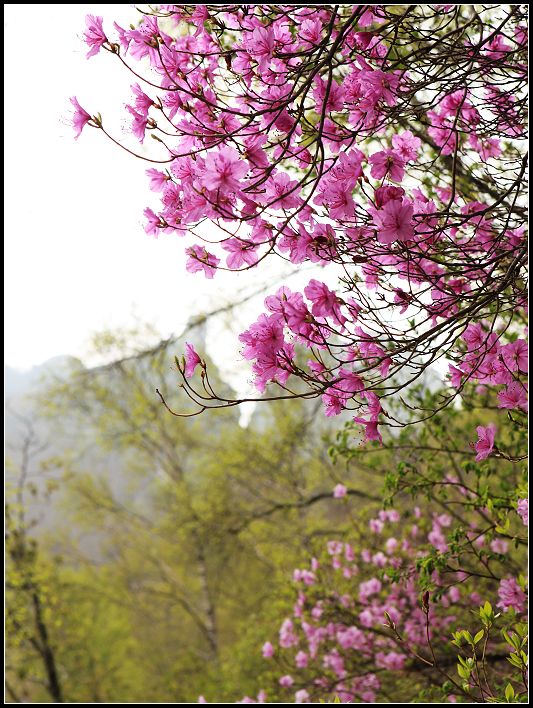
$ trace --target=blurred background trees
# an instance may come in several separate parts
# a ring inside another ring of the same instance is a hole
[[[28,502],[27,480],[17,478],[17,454],[12,458],[14,492],[8,529],[10,573],[18,577],[10,582],[9,612],[20,616],[10,627],[9,683],[13,695],[32,700],[105,701],[131,700],[178,701],[195,700],[209,681],[218,682],[235,644],[250,632],[251,620],[273,612],[272,599],[298,559],[348,518],[346,510],[331,497],[339,476],[328,454],[328,428],[315,403],[293,402],[256,410],[248,427],[240,427],[238,410],[184,420],[173,419],[162,407],[154,389],[161,388],[169,402],[183,405],[186,398],[175,386],[175,374],[169,365],[177,343],[169,340],[148,351],[120,356],[126,343],[146,341],[147,331],[112,334],[107,332],[95,338],[94,345],[103,359],[114,357],[110,363],[89,370],[75,360],[48,379],[33,408],[47,420],[48,454],[30,472],[41,480],[53,469],[55,476],[50,499],[43,504],[46,488],[38,482],[33,503]],[[26,578],[42,574],[42,610],[48,619],[47,639],[52,647],[62,690],[51,686],[36,617],[31,611],[35,583]],[[359,504],[379,501],[379,483],[364,473],[350,491]],[[28,511],[38,519],[43,506],[53,505],[53,521],[41,525],[26,521]],[[242,675],[232,692],[242,690]],[[253,662],[262,660],[254,646]]]
[[[181,343],[170,339],[144,352],[147,331],[97,335],[93,344],[106,363],[90,370],[74,360],[50,378],[34,401],[33,414],[46,421],[46,451],[28,419],[12,454],[8,511],[7,682],[10,702],[194,702],[204,693],[210,700],[234,700],[257,693],[258,675],[270,686],[269,699],[273,701],[271,669],[261,657],[261,646],[296,598],[288,585],[293,569],[320,555],[329,539],[348,539],[357,552],[379,542],[367,526],[386,502],[406,516],[420,505],[429,530],[434,514],[450,513],[456,545],[469,529],[486,536],[483,548],[465,541],[461,566],[477,574],[480,564],[489,568],[492,578],[479,579],[478,590],[495,597],[499,581],[510,569],[517,574],[524,560],[525,540],[516,511],[515,491],[523,482],[523,466],[503,458],[476,463],[469,442],[476,425],[486,423],[490,401],[474,395],[460,406],[385,441],[385,447],[361,446],[354,423],[331,427],[313,401],[279,402],[257,407],[246,427],[239,425],[237,408],[188,419],[175,419],[163,409],[154,391],[159,388],[171,406],[184,408],[187,398],[177,387],[170,363]],[[516,456],[524,443],[523,426],[511,423],[500,443],[506,457]],[[431,587],[431,570],[446,568],[447,556],[428,548],[427,587]],[[505,557],[489,549],[498,529],[514,546]],[[473,491],[467,505],[459,506],[453,478]],[[411,392],[419,405],[435,405],[427,386]],[[406,699],[424,688],[424,680],[405,679]],[[347,487],[346,497],[334,499],[333,490],[340,482]],[[39,525],[39,512],[45,507],[53,521]],[[470,612],[467,601],[457,607],[458,621]],[[217,387],[228,387],[215,376]]]

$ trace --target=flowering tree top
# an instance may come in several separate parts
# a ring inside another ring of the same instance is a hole
[[[470,381],[499,386],[499,407],[521,411],[525,409],[525,342],[523,338],[526,260],[524,186],[525,104],[527,33],[523,6],[417,5],[344,5],[336,6],[238,5],[186,6],[162,5],[142,12],[137,26],[105,28],[101,17],[88,16],[84,38],[91,58],[103,49],[122,63],[131,76],[133,100],[126,108],[136,140],[153,139],[154,156],[123,144],[128,151],[157,165],[147,170],[152,191],[160,195],[160,206],[145,209],[147,234],[170,233],[186,238],[187,270],[213,278],[220,269],[235,271],[259,267],[264,259],[278,257],[297,265],[308,262],[335,270],[339,286],[333,290],[316,277],[299,293],[284,287],[265,299],[265,311],[240,337],[243,357],[251,361],[256,388],[267,397],[322,396],[326,416],[353,409],[355,422],[364,425],[367,439],[381,439],[379,424],[401,425],[387,405],[388,400],[441,357],[449,357],[452,388],[444,406]],[[188,348],[186,360],[177,362],[196,410],[236,404],[213,391],[199,356]],[[74,98],[74,125],[78,136],[87,124],[115,139],[99,114],[91,116]],[[206,239],[201,227],[206,220],[217,225],[218,240]],[[194,389],[188,379],[200,363],[204,388]],[[421,410],[411,421],[432,413]],[[308,356],[296,357],[299,346]]]

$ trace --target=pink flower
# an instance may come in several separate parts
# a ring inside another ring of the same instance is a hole
[[[399,82],[399,76],[393,73],[386,73],[380,70],[375,70],[371,71],[366,71],[362,72],[365,82],[369,84],[377,100],[382,99],[390,106],[396,105],[396,98],[395,94],[397,90]]]
[[[378,567],[385,567],[387,564],[387,558],[383,552],[379,550],[379,552],[373,555],[372,558],[372,563]]]
[[[299,35],[305,42],[307,46],[317,44],[321,38],[322,30],[322,23],[317,19],[307,19],[300,24]]]
[[[467,347],[469,351],[474,351],[482,348],[488,335],[480,323],[472,323],[467,326],[462,336],[463,340],[467,343]]]
[[[461,385],[462,377],[464,376],[464,372],[457,368],[452,365],[449,365],[449,376],[451,385],[455,388],[457,388]]]
[[[368,607],[359,613],[359,622],[363,627],[368,628],[372,627],[375,622],[375,618],[372,612]]]
[[[347,401],[364,388],[364,384],[357,374],[342,367],[339,372],[339,379],[331,385],[327,393],[322,395],[322,399],[325,409],[326,416],[338,415],[346,406]]]
[[[131,40],[128,36],[128,32],[115,22],[113,23],[115,31],[118,33],[120,45],[125,52],[127,52]]]
[[[306,585],[310,586],[316,584],[316,576],[312,571],[306,570],[295,569],[293,573],[293,582],[302,582]]]
[[[452,603],[456,603],[459,601],[460,597],[460,590],[456,587],[454,586],[449,589],[448,594],[449,598]]]
[[[313,96],[316,102],[315,106],[315,110],[320,113],[322,112],[327,93],[326,112],[341,111],[344,103],[345,91],[343,85],[338,83],[334,80],[329,84],[329,93],[328,90],[328,82],[320,77],[315,77],[315,87],[313,91]]]
[[[156,44],[157,38],[161,33],[158,24],[158,18],[150,16],[144,15],[140,25],[135,29],[126,31],[121,41],[129,41],[129,51],[132,57],[139,60],[147,56],[153,61],[159,59],[158,49],[153,46]]]
[[[490,550],[495,553],[502,554],[507,553],[508,549],[508,543],[501,539],[494,539],[490,544]]]
[[[388,175],[390,179],[397,182],[401,182],[403,178],[405,162],[399,153],[388,148],[387,150],[378,152],[370,156],[369,161],[372,165],[371,176],[376,179],[381,179]]]
[[[367,602],[369,597],[380,592],[382,585],[380,581],[376,577],[364,582],[359,585],[359,598],[360,602],[365,603]]]
[[[72,117],[72,125],[76,133],[75,139],[78,139],[83,129],[91,119],[91,115],[81,107],[76,97],[71,97],[70,100],[75,109],[74,113]]]
[[[208,253],[204,246],[194,245],[185,250],[189,258],[186,264],[186,270],[191,273],[202,271],[204,272],[206,278],[211,279],[213,278],[216,270],[216,266],[220,263],[220,259],[212,254]]]
[[[186,378],[193,377],[196,367],[201,364],[201,360],[194,347],[192,344],[186,343],[185,346],[185,371],[184,373]]]
[[[480,140],[473,132],[469,137],[469,143],[481,156],[484,161],[488,160],[491,157],[497,157],[501,154],[502,150],[500,142],[497,138],[488,138]]]
[[[301,651],[300,651],[296,654],[295,658],[295,662],[298,669],[306,668],[308,664],[308,656],[305,652]]]
[[[336,541],[329,541],[327,544],[327,550],[330,555],[337,555],[341,554],[343,549],[343,545],[342,542]]]
[[[237,192],[240,190],[241,182],[248,170],[246,162],[241,159],[239,154],[235,148],[228,146],[224,146],[216,152],[211,151],[207,156],[205,160],[204,170],[201,176],[200,180],[203,186],[210,190],[217,190],[224,194],[231,192]]]
[[[226,241],[221,243],[222,248],[229,253],[229,254],[226,260],[227,266],[233,270],[239,269],[245,264],[249,266],[252,266],[256,264],[258,259],[257,252],[257,247],[246,241],[236,238],[231,238]]]
[[[372,556],[371,552],[367,549],[363,549],[361,552],[361,557],[364,563],[371,563],[372,557]]]
[[[376,666],[382,668],[393,670],[402,670],[404,666],[406,660],[406,656],[397,652],[392,651],[387,654],[383,652],[378,652],[376,655]]]
[[[398,511],[394,509],[388,510],[380,510],[378,516],[383,521],[397,522],[401,519]]]
[[[295,693],[295,703],[304,703],[309,702],[309,693],[304,689],[300,690]]]
[[[401,134],[393,136],[392,143],[400,156],[405,162],[417,159],[419,149],[421,144],[421,140],[413,135],[411,131],[406,131]]]
[[[529,525],[528,524],[528,498],[518,500],[517,506],[517,512],[521,518],[525,526]]]
[[[283,675],[279,680],[279,682],[280,686],[285,687],[289,687],[293,685],[294,681],[294,679],[289,675]]]
[[[251,325],[249,329],[239,335],[239,339],[245,346],[242,352],[243,356],[247,359],[254,359],[261,355],[278,352],[284,346],[283,323],[279,315],[275,314],[268,316],[262,313],[256,322]]]
[[[401,306],[400,310],[400,314],[402,314],[408,309],[409,305],[413,298],[410,294],[404,291],[400,288],[394,288],[394,296],[393,303]]]
[[[392,537],[387,540],[385,545],[386,551],[389,555],[394,554],[397,549],[399,545],[399,544],[398,540]]]
[[[261,72],[266,69],[272,56],[274,48],[274,33],[271,28],[262,27],[258,27],[253,30],[252,35],[245,38],[245,47],[247,51],[252,57],[258,61],[258,67]]]
[[[511,608],[515,609],[518,613],[522,613],[524,610],[526,600],[526,596],[524,592],[518,584],[515,578],[512,577],[500,580],[498,592],[499,601],[496,606],[506,612]]]
[[[293,646],[296,646],[299,642],[298,638],[294,631],[294,625],[290,619],[285,619],[282,624],[279,632],[280,646],[284,648],[289,648]]]
[[[87,29],[86,30],[83,35],[85,43],[91,48],[87,55],[87,59],[97,54],[104,43],[108,41],[103,29],[103,18],[99,16],[87,15],[85,19]]]
[[[272,657],[274,653],[274,648],[270,641],[269,643],[268,641],[263,645],[262,650],[262,656],[265,658],[270,658]]]
[[[380,209],[388,202],[392,200],[401,200],[405,195],[405,191],[403,188],[387,184],[374,189],[374,201],[377,208]]]
[[[347,489],[344,485],[340,484],[337,484],[334,489],[333,492],[333,497],[336,498],[341,498],[345,497],[347,493]]]
[[[514,372],[519,370],[527,374],[528,370],[528,346],[526,340],[520,339],[512,343],[503,346],[500,352],[504,362],[510,371]]]
[[[354,147],[347,152],[342,152],[337,162],[329,173],[329,177],[336,181],[344,182],[353,188],[357,183],[358,179],[363,175],[362,161],[366,159],[364,153]]]
[[[479,425],[476,429],[478,436],[478,441],[473,445],[477,453],[476,461],[480,461],[487,458],[493,450],[496,428],[497,427],[492,423],[485,427]]]
[[[397,240],[402,241],[406,241],[413,238],[414,232],[412,220],[413,214],[413,205],[407,200],[393,200],[386,203],[381,210],[377,211],[374,218],[378,231],[378,240],[383,244],[390,244]]]
[[[456,144],[456,135],[452,128],[454,120],[452,116],[442,116],[435,111],[430,110],[427,114],[432,126],[428,128],[428,134],[432,137],[435,142],[441,149],[443,155],[451,154],[455,150]]]
[[[269,163],[267,154],[263,147],[263,146],[266,141],[266,136],[259,134],[246,138],[244,141],[245,149],[243,154],[247,161],[256,168],[262,168],[267,167]]]
[[[298,195],[300,191],[300,186],[298,180],[291,180],[289,175],[284,172],[279,172],[266,182],[265,196],[268,203],[275,209],[291,209],[302,205],[302,199]]]
[[[132,125],[132,131],[135,137],[142,143],[143,143],[148,122],[146,115],[139,113],[136,109],[129,105],[126,105],[126,110],[131,114],[133,118]]]
[[[435,548],[439,553],[445,553],[450,549],[443,534],[439,526],[434,525],[431,532],[428,535],[428,540]]]
[[[370,441],[375,440],[382,443],[382,437],[379,431],[378,426],[378,421],[374,419],[367,420],[360,417],[354,417],[354,422],[361,424],[365,426],[365,440]]]
[[[291,367],[295,352],[293,345],[287,344],[277,353],[269,352],[259,355],[252,368],[255,375],[254,383],[257,389],[262,393],[265,391],[266,385],[269,381],[275,381],[282,385],[286,383],[291,374]]]
[[[378,519],[371,519],[369,523],[370,530],[374,533],[381,533],[384,527],[384,522]]]
[[[138,84],[133,84],[131,87],[133,92],[135,96],[135,107],[137,111],[146,117],[150,108],[154,103],[152,99],[147,95],[143,92]]]
[[[209,13],[208,8],[204,5],[197,5],[194,10],[191,16],[190,21],[193,26],[196,26],[196,31],[194,35],[195,37],[205,30],[204,22],[209,19]]]
[[[312,314],[316,316],[332,317],[341,323],[347,321],[340,312],[340,304],[337,295],[324,284],[312,278],[304,290],[306,297],[313,303],[312,308]]]
[[[149,168],[151,169],[146,170],[146,174],[150,179],[150,189],[155,192],[162,191],[169,180],[170,179],[168,175],[154,168]]]
[[[355,203],[352,197],[352,193],[353,189],[351,185],[345,182],[331,179],[324,179],[320,184],[320,193],[314,198],[314,203],[320,205],[325,205],[331,218],[342,220],[353,219],[355,212]]]
[[[146,208],[143,213],[147,220],[147,224],[145,226],[145,232],[150,235],[157,237],[159,235],[159,231],[161,223],[160,218],[150,208]]]
[[[520,408],[527,412],[527,400],[526,391],[523,385],[517,382],[513,381],[502,391],[498,393],[499,404],[498,405],[499,408],[512,409]]]

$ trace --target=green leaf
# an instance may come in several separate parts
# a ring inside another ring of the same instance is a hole
[[[522,668],[522,663],[520,659],[517,655],[514,653],[507,657],[507,659],[512,665],[517,667],[518,669]]]
[[[510,683],[508,683],[505,690],[505,697],[507,702],[511,702],[515,695],[514,689]]]
[[[484,637],[485,631],[486,630],[482,629],[474,636],[474,644],[476,644]]]
[[[466,680],[470,679],[471,670],[466,667],[460,664],[458,664],[457,669],[457,671],[460,677]]]
[[[473,644],[473,640],[472,636],[469,631],[465,630],[463,630],[462,633],[463,636],[468,643],[472,645]]]

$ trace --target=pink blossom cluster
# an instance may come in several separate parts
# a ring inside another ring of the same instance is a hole
[[[427,548],[433,546],[443,553],[449,551],[443,531],[452,527],[452,516],[434,513],[429,531],[424,533],[419,510],[414,510],[410,526],[407,513],[401,518],[405,523],[399,526],[400,516],[396,509],[381,510],[369,525],[381,539],[381,550],[367,548],[358,553],[349,542],[337,540],[328,541],[324,559],[312,558],[308,569],[294,571],[296,599],[292,615],[282,621],[276,641],[267,641],[261,650],[266,660],[276,660],[279,686],[286,691],[288,702],[312,702],[323,696],[339,696],[342,702],[378,702],[384,672],[404,671],[412,660],[412,651],[424,653],[427,649],[427,632],[434,643],[446,643],[458,619],[453,608],[478,606],[483,600],[479,592],[470,592],[465,582],[469,575],[462,570],[453,575],[440,576],[435,570],[432,579],[436,589],[441,588],[438,601],[431,603],[429,618],[421,602],[414,560],[423,556]],[[526,595],[514,577],[502,579],[494,589],[498,595],[498,607],[505,611],[512,608],[520,614],[524,612]],[[497,536],[490,544],[493,552],[506,553],[509,545]],[[398,570],[400,579],[390,580],[386,568]],[[393,525],[397,525],[398,536],[390,536]],[[394,631],[384,632],[383,626],[394,626]]]
[[[528,499],[519,499],[517,505],[517,512],[521,518],[525,526],[528,526]]]
[[[316,270],[300,293],[284,286],[264,299],[264,310],[239,337],[243,359],[250,363],[255,386],[262,395],[270,387],[288,397],[295,388],[321,400],[326,417],[348,413],[368,440],[381,442],[383,425],[401,425],[388,405],[389,397],[415,379],[442,356],[449,357],[451,400],[472,382],[479,394],[494,394],[500,420],[476,427],[475,462],[501,457],[519,462],[504,452],[503,419],[522,419],[527,410],[527,343],[523,326],[526,310],[526,262],[525,207],[520,189],[527,165],[523,154],[527,32],[517,5],[506,11],[504,23],[490,6],[465,23],[461,5],[420,5],[407,7],[408,24],[433,27],[431,51],[399,52],[395,42],[408,30],[397,13],[381,5],[299,6],[184,6],[164,5],[141,14],[136,25],[105,27],[102,17],[87,16],[84,38],[90,58],[106,52],[131,72],[131,99],[124,107],[133,140],[127,151],[155,165],[146,171],[155,202],[144,210],[147,235],[168,234],[183,238],[187,272],[213,279],[219,270],[240,271],[258,267],[271,256]],[[428,636],[443,642],[455,620],[453,607],[481,602],[481,596],[467,588],[468,573],[456,564],[449,573],[430,572],[430,581],[447,613],[420,603],[417,563],[450,557],[457,544],[451,513],[434,512],[425,521],[416,507],[410,521],[389,508],[366,521],[368,546],[357,552],[345,539],[329,541],[324,556],[293,572],[298,596],[292,615],[283,621],[276,640],[263,645],[263,657],[281,662],[279,686],[297,704],[337,694],[343,702],[376,702],[385,673],[405,670],[411,658],[407,648],[424,649]],[[469,521],[460,534],[473,553],[506,555],[509,542]],[[522,580],[504,576],[496,591],[501,612],[523,612],[525,597]],[[73,97],[72,125],[77,136],[92,126],[120,144],[98,113],[92,115]],[[187,343],[181,369],[187,388],[199,369],[205,381],[206,365],[193,346]],[[474,504],[475,494],[450,470],[441,478],[465,503]],[[515,511],[527,523],[527,499],[518,499]],[[332,495],[339,500],[349,494],[346,485],[337,483]],[[383,630],[384,616],[404,640]],[[266,702],[265,691],[242,702]],[[207,220],[216,228],[207,236],[201,227]]]
[[[528,371],[528,345],[525,339],[519,338],[509,343],[503,343],[497,333],[491,330],[487,323],[472,323],[467,326],[461,337],[466,346],[466,355],[462,357],[459,367],[450,365],[450,377],[452,386],[459,387],[465,380],[472,380],[484,386],[505,386],[498,393],[498,407],[505,409],[515,409],[527,411],[527,389],[523,379]]]
[[[487,322],[469,324],[462,334],[461,340],[466,350],[458,366],[449,365],[451,385],[459,389],[467,382],[478,383],[477,392],[485,392],[490,387],[497,387],[497,408],[523,413],[528,411],[527,398],[528,349],[527,339],[518,338],[511,342],[505,343],[497,332],[492,331]],[[473,445],[476,452],[476,461],[482,461],[493,453],[497,428],[493,422],[485,426],[477,426],[478,439]]]
[[[145,208],[147,234],[174,233],[194,240],[185,246],[187,271],[213,278],[219,269],[235,271],[257,267],[265,258],[277,255],[296,265],[305,263],[336,268],[352,284],[342,292],[313,277],[302,293],[282,289],[265,300],[266,312],[241,335],[244,358],[252,362],[255,385],[260,393],[271,383],[287,387],[296,376],[323,400],[326,416],[352,409],[368,440],[381,440],[382,404],[375,393],[411,360],[406,353],[428,325],[456,332],[455,319],[462,316],[461,302],[484,290],[498,267],[524,251],[523,226],[508,218],[503,226],[499,206],[463,197],[458,184],[421,184],[429,148],[422,125],[415,121],[406,130],[390,119],[395,112],[423,97],[410,73],[391,64],[388,46],[378,32],[390,19],[382,6],[293,7],[289,13],[275,7],[230,6],[219,10],[206,6],[166,6],[142,15],[137,27],[105,29],[102,17],[88,16],[84,38],[91,58],[103,50],[117,56],[134,72],[133,99],[126,107],[133,135],[142,143],[149,131],[162,152],[158,167],[147,170],[152,191],[160,198],[160,208]],[[519,80],[525,72],[515,55],[525,44],[523,26],[512,37],[496,30],[476,50],[471,69],[482,88],[449,90],[434,77],[436,96],[424,117],[430,144],[443,157],[455,155],[484,162],[500,157],[502,137],[521,135],[518,100],[494,87],[499,62],[510,63]],[[525,387],[519,379],[525,372],[525,340],[499,344],[496,334],[476,322],[464,331],[469,354],[451,376],[454,383],[469,379],[506,386],[499,393],[499,406],[510,409],[525,409]],[[88,123],[108,131],[74,100],[73,124],[78,136]],[[221,235],[215,243],[202,237],[198,226],[207,219],[216,224]],[[318,68],[303,88],[299,73],[308,60]],[[303,367],[296,362],[296,347],[308,349],[309,359]],[[426,5],[436,22],[445,22],[446,11]],[[496,125],[490,138],[479,128],[485,119]],[[375,291],[379,309],[356,284],[361,281],[367,293]],[[386,323],[393,317],[403,318],[393,334]],[[329,61],[323,61],[324,46],[330,47]],[[408,317],[417,324],[410,334]]]
[[[498,595],[499,601],[496,605],[505,612],[511,608],[521,615],[525,611],[526,599],[526,594],[515,578],[511,577],[501,580],[498,590]]]

